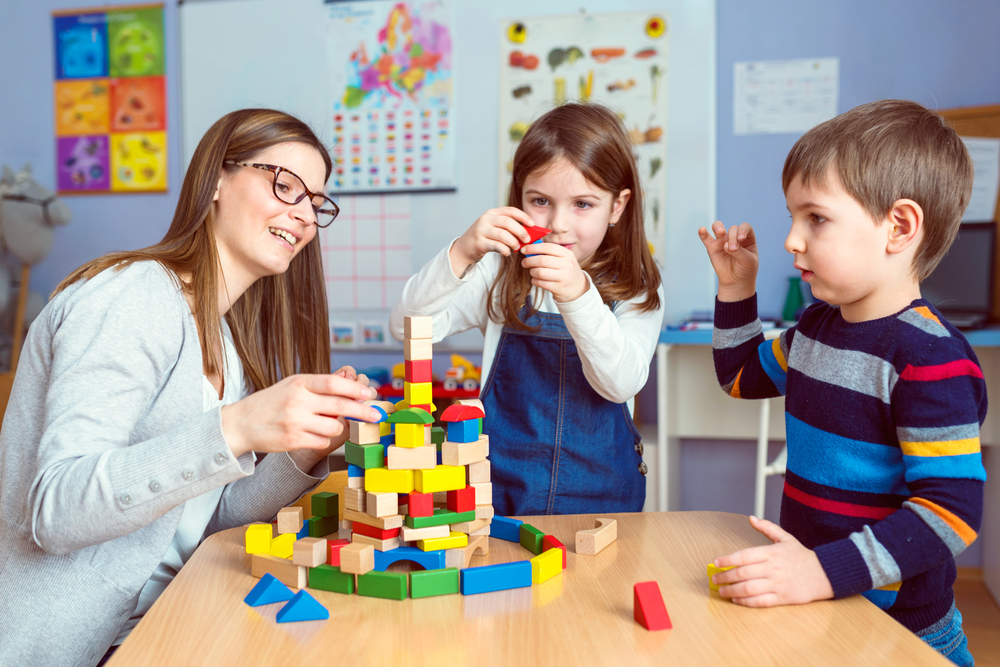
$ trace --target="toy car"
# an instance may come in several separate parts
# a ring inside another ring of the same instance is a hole
[[[460,355],[451,355],[451,366],[445,372],[442,385],[445,390],[455,390],[460,387],[469,391],[473,391],[479,388],[481,376],[481,367],[477,367]]]

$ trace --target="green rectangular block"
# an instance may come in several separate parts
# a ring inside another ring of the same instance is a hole
[[[373,468],[383,467],[384,463],[384,447],[379,443],[364,445],[358,445],[348,441],[345,445],[345,458],[347,463],[355,465],[365,470]]]
[[[405,519],[406,525],[412,528],[422,528],[449,524],[475,520],[475,511],[456,513],[450,510],[440,508],[436,508],[433,515],[429,517],[417,517],[407,516]]]
[[[357,576],[357,595],[397,600],[404,600],[408,594],[408,575],[404,572],[383,572],[374,571]]]
[[[410,596],[415,599],[443,595],[456,594],[460,593],[460,572],[456,567],[436,570],[416,571],[410,573]]]
[[[311,498],[311,508],[313,516],[328,517],[339,517],[339,497],[337,493],[325,492],[315,493]]]
[[[520,545],[536,555],[542,554],[543,548],[543,540],[545,533],[528,524],[524,523],[519,528]]]
[[[308,574],[308,588],[348,594],[353,594],[355,590],[355,575],[342,572],[340,568],[326,564],[322,564],[314,568],[310,568]]]
[[[309,537],[321,538],[336,532],[339,530],[339,519],[336,515],[332,517],[320,517],[314,516],[307,520],[308,532]]]

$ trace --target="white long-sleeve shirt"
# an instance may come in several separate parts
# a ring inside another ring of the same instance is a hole
[[[556,302],[551,293],[540,289],[532,290],[532,301],[540,312],[561,314],[573,338],[582,362],[584,374],[593,389],[604,398],[615,403],[628,403],[631,411],[633,397],[646,383],[649,365],[656,348],[663,317],[661,309],[642,312],[635,305],[645,300],[645,295],[618,304],[614,312],[602,301],[600,294],[588,277],[589,290],[576,300],[564,303]],[[453,273],[449,257],[450,246],[444,249],[407,282],[400,299],[393,308],[390,323],[391,334],[398,340],[403,340],[403,316],[433,316],[433,341],[438,342],[450,335],[478,327],[485,337],[481,377],[488,378],[504,324],[490,320],[487,313],[487,294],[499,271],[501,256],[490,252],[461,279]],[[664,297],[661,285],[658,292],[662,304]]]

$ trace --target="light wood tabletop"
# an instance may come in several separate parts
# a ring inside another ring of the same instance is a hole
[[[224,665],[431,665],[438,667],[457,665],[648,665],[869,665],[946,666],[950,663],[862,597],[769,609],[746,609],[709,592],[705,565],[716,556],[768,541],[750,528],[745,516],[710,511],[605,515],[618,520],[618,540],[595,556],[577,555],[573,546],[576,531],[595,527],[595,515],[526,517],[531,524],[568,545],[568,569],[547,582],[522,589],[469,596],[456,595],[395,601],[309,590],[330,611],[330,620],[280,624],[274,620],[280,604],[251,608],[242,601],[258,580],[250,576],[250,557],[245,553],[241,528],[224,531],[207,539],[109,662],[109,666]],[[650,580],[658,581],[674,628],[650,633],[633,620],[633,584]],[[472,566],[525,559],[532,555],[518,545],[491,537],[488,557],[473,557]]]

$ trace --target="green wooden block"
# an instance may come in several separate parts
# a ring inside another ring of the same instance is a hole
[[[311,498],[311,508],[313,516],[328,517],[339,517],[339,497],[337,493],[325,492],[315,493]]]
[[[404,572],[383,572],[374,571],[357,576],[357,595],[397,600],[404,600],[408,594],[408,575]]]
[[[421,571],[410,572],[410,596],[415,599],[443,595],[456,594],[460,593],[460,571],[456,568]]]
[[[340,568],[326,564],[322,564],[314,568],[310,568],[308,574],[308,587],[316,589],[347,594],[353,594],[355,590],[355,575],[342,572]]]
[[[483,431],[483,420],[484,419],[480,418],[477,420],[478,424],[478,430],[480,435],[482,435]]]
[[[475,520],[475,511],[458,513],[442,508],[436,508],[433,515],[429,517],[417,517],[407,516],[405,519],[406,525],[412,528],[420,528],[436,526]]]
[[[358,445],[348,441],[345,445],[345,458],[347,463],[355,465],[365,470],[373,468],[383,467],[384,463],[384,447],[379,443],[364,445]]]
[[[441,451],[443,442],[446,440],[446,430],[442,427],[432,427],[431,432],[431,441],[436,447],[437,451]]]
[[[545,533],[528,524],[524,523],[519,528],[520,545],[536,555],[542,554],[543,548],[543,540]]]
[[[308,537],[323,537],[339,531],[339,517],[335,515],[332,517],[320,517],[314,516],[307,520],[308,532]]]

